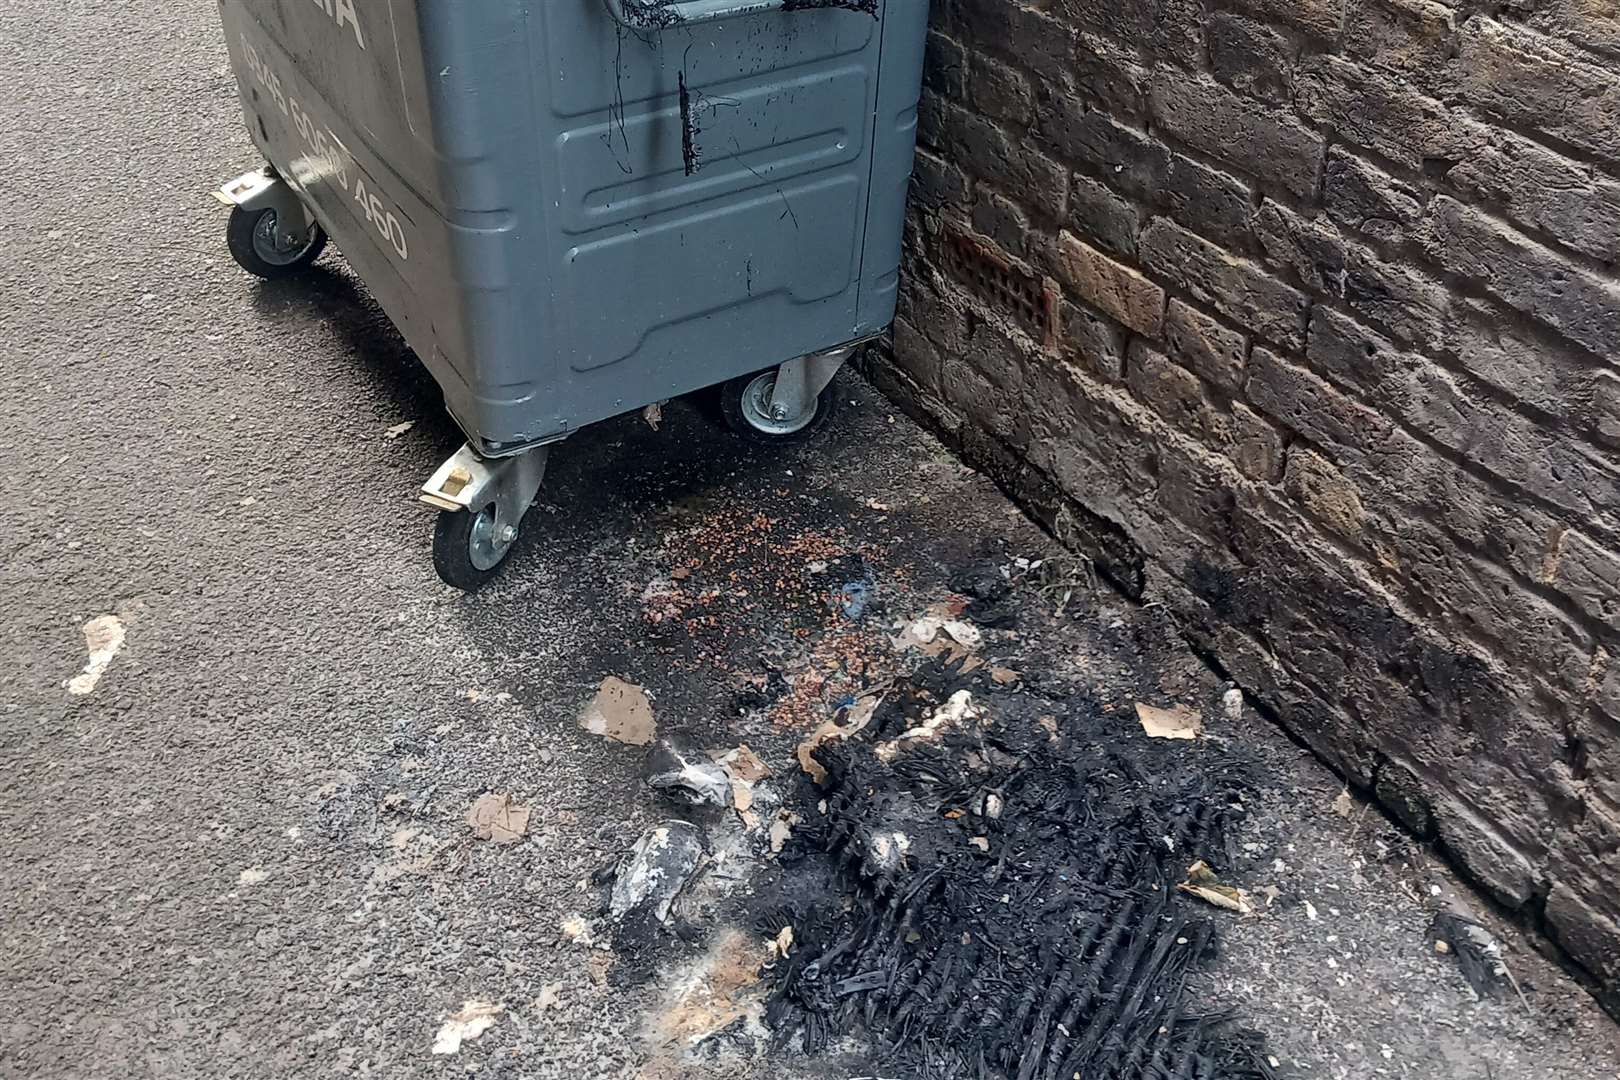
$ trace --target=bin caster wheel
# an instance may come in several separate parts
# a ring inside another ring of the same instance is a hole
[[[244,270],[265,280],[276,280],[297,274],[308,268],[321,254],[327,243],[327,235],[318,224],[312,225],[304,238],[288,238],[277,227],[277,212],[273,209],[247,210],[237,206],[231,212],[227,228],[227,244],[231,255]]]
[[[436,571],[445,583],[469,593],[479,589],[494,577],[512,548],[518,534],[516,527],[507,526],[503,529],[496,524],[496,507],[492,503],[478,511],[466,510],[440,513],[437,518],[433,547],[433,560]]]
[[[827,422],[834,410],[837,395],[831,382],[816,396],[812,408],[804,410],[797,416],[780,415],[772,409],[771,402],[778,372],[772,369],[758,374],[733,379],[721,387],[721,411],[727,426],[735,433],[752,441],[771,444],[796,443],[808,440]]]

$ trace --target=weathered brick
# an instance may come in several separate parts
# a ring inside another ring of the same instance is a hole
[[[1584,0],[1513,0],[1506,7],[1512,15],[1532,28],[1561,38],[1568,42],[1597,54],[1596,59],[1605,62],[1620,61],[1620,8]]]
[[[1239,168],[1304,198],[1314,194],[1326,144],[1322,136],[1299,123],[1290,112],[1243,97],[1214,80],[1163,67],[1156,71],[1151,85],[1152,112],[1158,123],[1175,137],[1211,155],[1234,162]]]
[[[967,87],[970,99],[979,110],[989,116],[1017,126],[1026,126],[1032,121],[1035,104],[1035,96],[1028,80],[1021,72],[1000,61],[980,53],[973,56]]]
[[[1438,196],[1430,202],[1419,239],[1428,254],[1444,269],[1475,278],[1508,304],[1532,316],[1600,356],[1620,354],[1620,287],[1591,275],[1555,253],[1450,197]]]
[[[1599,681],[1596,690],[1595,703],[1611,720],[1620,721],[1620,662],[1615,655],[1605,653],[1598,666],[1601,669],[1594,673]],[[1616,770],[1613,776],[1620,777],[1620,770]]]
[[[1311,368],[1340,385],[1350,389],[1387,413],[1399,414],[1406,408],[1410,382],[1416,371],[1428,362],[1400,348],[1339,312],[1320,306],[1312,311],[1305,357]]]
[[[994,43],[1006,54],[1015,57],[1033,73],[1055,87],[1066,86],[1072,70],[1076,32],[1072,26],[1045,13],[1023,5],[994,0],[953,6],[948,13],[957,17],[952,24],[957,27],[956,37],[963,42]]]
[[[900,291],[900,313],[909,320],[914,327],[941,349],[946,356],[961,355],[968,347],[968,326],[960,306],[937,291],[909,278]]]
[[[1554,842],[1550,867],[1554,883],[1547,897],[1545,913],[1559,943],[1584,960],[1610,989],[1620,980],[1620,906],[1613,894],[1613,879],[1610,870],[1613,853],[1620,849],[1620,814],[1597,805],[1591,807],[1571,826],[1560,831]]]
[[[1301,63],[1296,73],[1296,103],[1303,116],[1334,129],[1336,140],[1369,148],[1414,171],[1444,170],[1492,141],[1492,129],[1453,113],[1446,105],[1411,88],[1393,74],[1361,66],[1341,57],[1318,54]]]
[[[968,419],[994,425],[1007,418],[1003,410],[997,408],[998,393],[994,387],[973,364],[970,359],[946,354],[943,358],[940,377],[943,400],[958,408]]]
[[[1007,190],[1041,193],[1042,197],[1034,204],[1057,219],[1064,215],[1069,171],[1042,155],[1027,139],[1012,137],[997,125],[963,107],[948,104],[945,109],[940,144],[950,157],[974,176]]]
[[[893,357],[901,368],[906,371],[920,388],[937,395],[940,391],[940,376],[942,368],[942,358],[936,346],[926,338],[905,318],[896,318],[894,326]]]
[[[1574,61],[1532,31],[1488,18],[1470,18],[1459,31],[1458,89],[1468,100],[1509,120],[1535,128],[1615,162],[1620,158],[1620,83],[1612,72],[1595,65]]]
[[[1572,727],[1569,765],[1575,781],[1585,783],[1595,807],[1610,815],[1620,815],[1620,731],[1601,716],[1601,704],[1597,710],[1579,717]],[[1598,681],[1602,678],[1605,653],[1601,645],[1595,649],[1595,659],[1592,677],[1588,683],[1588,700],[1597,692]]]
[[[1479,643],[1493,653],[1510,655],[1533,661],[1533,670],[1526,682],[1539,680],[1555,695],[1572,698],[1588,680],[1592,636],[1540,596],[1522,587],[1509,573],[1491,562],[1462,551],[1446,533],[1414,515],[1399,513],[1380,523],[1377,542],[1387,550],[1412,600],[1432,624],[1454,638]]]
[[[1134,205],[1103,183],[1081,173],[1072,178],[1069,202],[1069,228],[1117,254],[1128,256],[1134,255],[1140,223],[1138,212]]]
[[[1147,205],[1164,209],[1175,219],[1240,251],[1252,242],[1247,230],[1252,198],[1248,186],[1235,177],[1206,166],[1148,137],[1145,133],[1115,122],[1103,113],[1085,109],[1076,101],[1050,108],[1043,117],[1043,132],[1059,153],[1130,198]]]
[[[1062,307],[1063,339],[1067,356],[1085,370],[1105,379],[1116,381],[1122,377],[1126,346],[1127,333],[1119,324],[1089,309],[1067,302]]]
[[[1600,426],[1603,413],[1600,386],[1604,373],[1578,350],[1548,341],[1546,336],[1535,337],[1513,324],[1519,320],[1487,302],[1454,303],[1448,319],[1445,348],[1469,374],[1503,394],[1518,400],[1553,421],[1564,421],[1578,427]]]
[[[1293,26],[1325,40],[1332,41],[1337,39],[1344,27],[1345,13],[1345,0],[1235,0],[1237,6],[1269,20]]]
[[[1144,230],[1137,244],[1143,267],[1151,273],[1186,290],[1196,300],[1219,311],[1267,339],[1289,347],[1298,347],[1303,341],[1304,315],[1310,303],[1304,294],[1269,275],[1260,265],[1235,255],[1164,218],[1155,218]]]
[[[1304,218],[1268,198],[1255,213],[1252,226],[1269,260],[1292,270],[1300,281],[1314,291],[1344,302],[1359,313],[1382,324],[1405,342],[1434,347],[1442,340],[1449,297],[1442,283],[1410,264],[1386,262],[1363,245],[1342,236],[1337,227],[1324,218]]]
[[[1401,510],[1388,518],[1431,518],[1468,550],[1512,568],[1522,576],[1537,576],[1561,528],[1545,512],[1502,492],[1435,453],[1372,406],[1363,405],[1318,377],[1264,348],[1255,348],[1249,357],[1248,398],[1274,418],[1326,450],[1371,500]]]
[[[1620,260],[1620,184],[1585,164],[1568,158],[1530,140],[1507,131],[1497,131],[1491,141],[1450,166],[1442,178],[1468,199],[1499,203],[1508,217],[1578,251],[1601,260]]]
[[[1167,169],[1171,150],[1153,140],[1144,132],[1116,121],[1104,111],[1090,108],[1077,98],[1064,97],[1054,102],[1053,107],[1041,117],[1041,133],[1057,154],[1067,160],[1092,166],[1096,172],[1131,194],[1145,193],[1148,183]]]
[[[1345,52],[1370,64],[1393,70],[1426,86],[1433,86],[1448,77],[1454,37],[1452,8],[1432,0],[1349,0],[1344,41]]]
[[[1437,799],[1434,808],[1439,843],[1450,856],[1463,864],[1464,868],[1500,902],[1511,908],[1519,908],[1529,903],[1542,885],[1542,877],[1525,852],[1527,847],[1540,853],[1543,849],[1534,843],[1537,834],[1545,829],[1545,808],[1538,815],[1525,806],[1497,805],[1486,811],[1455,797]],[[1518,836],[1504,833],[1503,825],[1511,822],[1516,824]],[[1486,795],[1495,794],[1499,802],[1503,793],[1478,788]]]
[[[1609,465],[1571,441],[1488,398],[1465,392],[1454,379],[1425,359],[1403,351],[1375,333],[1330,310],[1318,308],[1312,314],[1307,357],[1312,367],[1343,385],[1354,388],[1370,404],[1505,481],[1523,487],[1527,494],[1578,515],[1608,515],[1620,508],[1620,464]]]
[[[1413,437],[1396,428],[1378,455],[1367,455],[1356,474],[1366,491],[1378,486],[1388,498],[1434,520],[1467,549],[1511,569],[1523,579],[1538,576],[1563,527],[1550,513],[1488,482],[1460,466],[1437,457]]]
[[[1216,12],[1211,16],[1208,33],[1211,68],[1216,77],[1240,93],[1272,102],[1285,102],[1290,98],[1292,89],[1292,46],[1277,30],[1255,20],[1226,12]]]
[[[1229,453],[1241,472],[1250,479],[1262,483],[1275,483],[1282,478],[1285,450],[1281,434],[1266,419],[1241,402],[1234,402],[1232,406],[1232,447]]]
[[[915,157],[912,187],[913,198],[922,205],[932,208],[965,202],[969,189],[967,178],[957,167],[925,148],[919,147]]]
[[[1159,483],[1151,501],[1150,528],[1162,537],[1195,539],[1199,543],[1206,543],[1205,536],[1223,537],[1228,530],[1230,517],[1236,501],[1234,492],[1241,480],[1226,458],[1181,439],[1160,441]],[[1154,546],[1161,559],[1175,559],[1161,540]]]
[[[1072,77],[1081,97],[1114,115],[1133,120],[1144,116],[1147,111],[1149,72],[1140,62],[1135,51],[1106,36],[1081,33],[1077,37]]]
[[[919,146],[932,149],[937,149],[943,146],[946,121],[946,111],[949,106],[949,99],[942,95],[932,94],[924,94],[919,103],[918,112],[917,135]]]
[[[976,230],[993,241],[1006,252],[1027,259],[1030,253],[1028,240],[1030,233],[1030,222],[1024,210],[1010,199],[993,190],[981,189],[973,205],[971,219]]]
[[[1363,524],[1366,514],[1359,491],[1332,463],[1314,451],[1296,446],[1288,452],[1283,479],[1284,490],[1311,516],[1333,532],[1351,541],[1361,541]]]
[[[1167,168],[1158,181],[1153,202],[1163,207],[1172,218],[1234,250],[1247,251],[1254,245],[1247,226],[1254,195],[1249,186],[1232,175],[1209,167],[1180,153],[1172,152],[1167,159]]]
[[[1164,331],[1164,340],[1169,354],[1180,364],[1216,385],[1228,390],[1237,390],[1242,384],[1248,339],[1241,332],[1227,328],[1217,320],[1176,299],[1168,301]]]
[[[1611,371],[1600,371],[1593,374],[1593,427],[1599,439],[1620,448],[1620,376]]]
[[[1177,429],[1211,444],[1220,445],[1229,441],[1229,425],[1226,418],[1211,401],[1197,376],[1179,366],[1140,339],[1136,339],[1130,345],[1126,378],[1127,384],[1138,399],[1152,408]]]
[[[1501,203],[1507,215],[1584,253],[1600,259],[1615,259],[1620,247],[1620,184],[1531,140],[1505,130],[1485,126],[1406,86],[1394,76],[1358,67],[1337,57],[1312,57],[1299,77],[1300,107],[1308,117],[1335,127],[1338,136],[1372,149],[1413,170],[1453,184],[1461,195]]]
[[[1162,328],[1165,299],[1164,289],[1131,267],[1120,263],[1065,231],[1059,238],[1058,254],[1065,278],[1082,300],[1113,317],[1126,326],[1150,337],[1157,338]]]
[[[1317,376],[1259,345],[1251,350],[1245,387],[1246,399],[1342,461],[1348,457],[1374,470],[1381,468],[1387,458],[1401,454],[1402,448],[1391,423],[1383,414],[1334,391]]]
[[[1030,354],[1023,342],[1009,333],[997,322],[986,320],[970,322],[969,326],[967,359],[971,359],[977,371],[984,375],[995,388],[1017,396],[1022,390]]]
[[[1433,840],[1436,829],[1428,787],[1411,768],[1396,760],[1386,760],[1378,770],[1374,782],[1374,792],[1381,803],[1390,809],[1397,819],[1416,835],[1425,840]]]
[[[1340,225],[1393,245],[1403,241],[1409,229],[1422,217],[1422,204],[1414,188],[1336,146],[1329,151],[1324,171],[1324,207],[1329,216]]]
[[[1096,30],[1116,39],[1135,43],[1149,52],[1172,57],[1189,57],[1201,55],[1204,48],[1202,10],[1197,0],[1133,0],[1124,4],[1118,0],[1065,0],[1064,9],[1084,29]]]
[[[1575,601],[1588,615],[1614,630],[1620,630],[1620,554],[1603,546],[1581,532],[1573,529],[1562,537],[1547,577],[1548,582]]]
[[[948,96],[960,102],[967,99],[966,88],[967,56],[962,45],[938,30],[930,30],[926,43],[924,74],[924,85],[934,92]]]
[[[1565,950],[1582,958],[1599,978],[1610,984],[1620,978],[1620,920],[1611,912],[1602,912],[1586,898],[1603,894],[1596,890],[1580,891],[1561,881],[1551,887],[1544,906],[1545,918],[1555,938]],[[1576,865],[1603,861],[1601,854],[1595,861],[1590,855],[1575,855]]]

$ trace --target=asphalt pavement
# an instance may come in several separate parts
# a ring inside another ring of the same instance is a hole
[[[246,137],[212,2],[10,0],[0,11],[0,532],[4,659],[0,689],[0,1076],[39,1078],[422,1076],[541,1077],[854,1075],[839,1062],[670,1064],[647,1034],[671,983],[616,979],[611,950],[592,948],[569,929],[597,917],[597,875],[661,812],[640,783],[636,753],[580,730],[575,719],[608,674],[648,686],[661,721],[719,746],[778,738],[771,720],[746,714],[750,678],[768,681],[770,664],[737,670],[776,646],[796,612],[767,604],[677,648],[647,624],[647,587],[683,540],[764,514],[792,524],[790,551],[812,562],[838,546],[884,551],[900,599],[943,589],[950,565],[991,532],[1033,553],[1046,542],[1008,505],[854,377],[844,380],[847,411],[822,443],[776,458],[730,440],[697,403],[672,404],[662,431],[625,417],[566,443],[508,575],[471,600],[440,584],[430,564],[431,515],[413,500],[421,481],[461,442],[432,382],[333,251],[307,279],[271,286],[249,279],[229,260],[211,187],[259,163]],[[1514,954],[1538,973],[1537,1013],[1477,1002],[1421,938],[1422,898],[1384,889],[1410,867],[1370,867],[1331,804],[1335,785],[1280,738],[1253,728],[1315,800],[1310,833],[1278,817],[1261,832],[1265,855],[1312,867],[1314,887],[1377,896],[1335,929],[1304,910],[1238,939],[1208,993],[1276,1025],[1281,1056],[1311,1075],[1505,1077],[1616,1075],[1612,1025],[1520,942]],[[514,792],[533,812],[524,842],[505,848],[472,837],[462,815],[484,791]],[[494,1024],[455,1055],[431,1052],[444,1021],[471,1000],[501,1006]],[[1329,969],[1342,935],[1367,939],[1355,984]],[[739,563],[735,591],[769,593],[780,567]],[[1205,672],[1182,680],[1217,702],[1221,687]],[[1308,1026],[1298,1019],[1299,1000],[1326,1003]],[[1406,956],[1377,975],[1380,948]]]

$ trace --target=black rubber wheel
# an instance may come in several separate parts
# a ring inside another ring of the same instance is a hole
[[[489,506],[480,511],[469,510],[438,513],[433,544],[433,560],[436,571],[445,583],[469,593],[479,590],[498,574],[516,539],[515,534],[503,540],[494,534],[494,506]]]
[[[821,391],[810,415],[790,418],[774,418],[767,408],[775,384],[776,368],[762,372],[737,378],[722,385],[720,389],[720,405],[722,416],[728,428],[741,437],[758,443],[775,445],[799,443],[812,438],[827,422],[834,413],[837,400],[836,379]]]
[[[276,225],[276,211],[272,209],[250,211],[237,207],[232,210],[227,226],[227,246],[234,260],[247,272],[266,280],[283,279],[303,272],[321,255],[328,241],[327,235],[319,225],[313,225],[303,247],[285,247],[279,241]]]

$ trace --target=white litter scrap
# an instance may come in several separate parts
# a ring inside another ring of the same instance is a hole
[[[967,721],[979,718],[984,712],[973,704],[971,691],[959,690],[919,726],[909,729],[893,740],[878,746],[875,751],[876,757],[885,762],[890,762],[904,750],[919,743],[932,741],[940,737],[946,731],[960,726]]]
[[[983,644],[983,633],[970,623],[952,616],[947,608],[937,605],[928,610],[923,616],[900,625],[900,634],[890,641],[897,651],[916,649],[928,655],[936,655],[949,649],[952,644],[969,651],[978,650]]]
[[[1182,892],[1195,896],[1213,906],[1244,915],[1253,915],[1255,910],[1249,895],[1245,890],[1222,883],[1207,862],[1199,859],[1189,867],[1187,880],[1175,886]]]
[[[459,1052],[464,1042],[477,1038],[495,1024],[504,1007],[500,1004],[477,1000],[466,1000],[459,1011],[445,1020],[438,1032],[432,1047],[433,1055],[452,1055]]]
[[[540,992],[533,1005],[534,1011],[538,1014],[542,1014],[560,1004],[564,984],[560,981],[543,985]]]
[[[728,772],[732,776],[749,784],[755,783],[770,776],[771,771],[747,744],[743,744],[715,758]]]
[[[103,615],[87,621],[82,628],[88,655],[84,669],[80,674],[67,681],[66,686],[69,693],[76,696],[88,695],[95,690],[99,682],[125,643],[125,624],[117,615]]]
[[[792,837],[793,827],[801,823],[798,815],[786,810],[780,810],[773,820],[768,833],[769,848],[773,854],[779,854]]]
[[[1145,734],[1153,738],[1180,740],[1194,740],[1199,738],[1202,732],[1202,718],[1200,713],[1180,703],[1169,710],[1135,702],[1135,709]]]
[[[911,846],[910,838],[898,830],[876,833],[868,844],[867,862],[870,869],[876,873],[884,873],[891,872],[900,866]]]
[[[588,948],[595,944],[595,938],[589,923],[582,915],[572,914],[563,920],[559,927],[561,936],[564,941]]]

